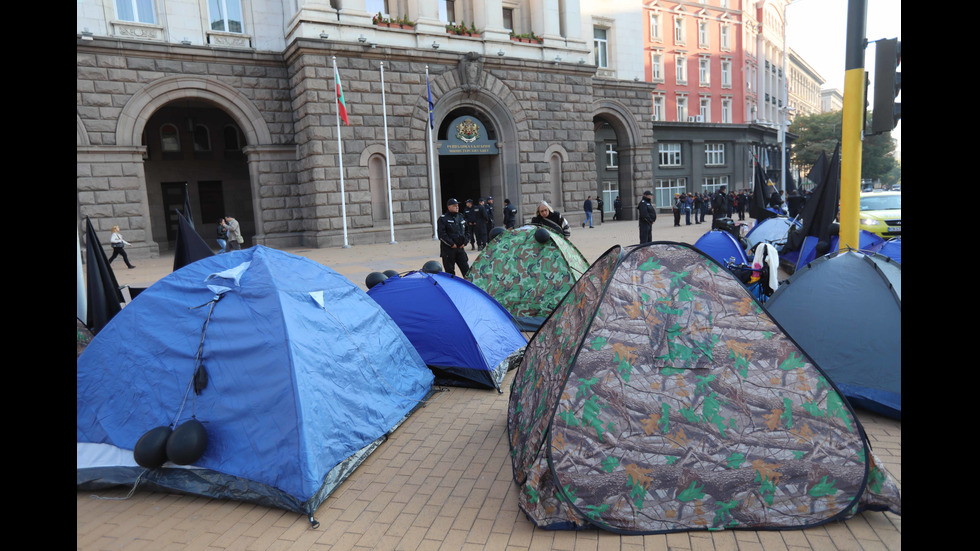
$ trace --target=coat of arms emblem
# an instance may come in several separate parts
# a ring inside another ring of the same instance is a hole
[[[466,143],[471,143],[475,141],[479,138],[479,125],[469,118],[465,119],[456,126],[456,138]]]

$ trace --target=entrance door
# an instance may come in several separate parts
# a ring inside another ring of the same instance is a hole
[[[442,196],[442,212],[445,212],[445,203],[450,198],[456,198],[459,202],[462,210],[466,199],[474,199],[474,204],[481,196],[479,156],[471,155],[449,155],[439,157],[440,188]]]
[[[176,241],[178,224],[178,219],[175,210],[183,210],[186,182],[161,182],[162,196],[162,203],[164,209],[167,240],[172,243]]]

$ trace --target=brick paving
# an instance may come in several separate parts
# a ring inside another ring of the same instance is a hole
[[[505,392],[451,387],[442,389],[397,429],[314,513],[320,527],[314,530],[306,516],[253,504],[126,488],[76,492],[76,548],[80,550],[218,550],[483,550],[766,550],[901,550],[901,517],[891,513],[865,512],[847,521],[802,530],[695,532],[642,536],[625,536],[596,530],[552,531],[537,529],[520,511],[508,453],[506,417],[512,371],[504,382]],[[420,269],[426,260],[438,259],[436,242],[425,241],[325,249],[288,249],[331,267],[363,287],[364,277],[371,271]],[[858,410],[859,416],[876,454],[901,489],[901,422]],[[614,244],[632,244],[638,236],[636,222],[607,222],[592,229],[573,229],[572,240],[591,263]],[[171,272],[172,255],[153,259],[133,259],[138,268],[116,272],[120,285],[145,286]],[[711,226],[670,227],[669,216],[661,216],[654,228],[654,239],[692,243]]]

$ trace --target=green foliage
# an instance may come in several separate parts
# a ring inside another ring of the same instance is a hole
[[[832,155],[836,145],[842,140],[843,118],[842,111],[797,116],[789,126],[789,132],[798,136],[792,146],[792,164],[800,169],[801,179],[807,174],[823,152],[828,158]],[[896,144],[890,134],[882,134],[875,136],[865,135],[862,140],[861,179],[881,179],[883,183],[892,184],[901,180],[900,165],[894,155]],[[867,118],[870,129],[871,114],[869,112]]]

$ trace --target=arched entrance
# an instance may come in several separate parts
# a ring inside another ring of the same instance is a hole
[[[188,194],[191,212],[197,231],[209,245],[216,246],[217,217],[232,214],[240,223],[248,246],[265,238],[258,195],[259,183],[255,165],[267,158],[283,159],[282,152],[271,146],[272,138],[261,112],[234,88],[207,77],[180,76],[160,78],[133,95],[122,109],[116,128],[116,145],[126,147],[145,147],[142,166],[133,172],[143,176],[146,239],[165,251],[173,247],[173,204],[179,200],[183,212],[184,189]]]
[[[595,196],[602,197],[606,220],[611,220],[614,215],[614,203],[616,198],[621,199],[623,220],[636,220],[636,207],[644,190],[639,188],[637,162],[640,153],[637,149],[640,133],[633,117],[627,108],[612,100],[603,100],[597,103],[593,120],[595,136],[596,166],[596,183]]]
[[[499,171],[495,169],[499,162],[499,153],[496,148],[497,132],[490,119],[473,107],[461,107],[451,111],[442,121],[437,135],[440,142],[439,155],[439,188],[443,199],[455,198],[462,203],[467,199],[478,200],[493,195],[496,189],[499,196],[502,186]],[[481,142],[493,142],[492,153],[459,153],[450,146],[451,142],[459,143],[456,137],[459,131],[456,127],[460,121],[478,121],[475,126],[485,131],[487,135],[475,137]]]
[[[224,111],[205,101],[189,99],[170,102],[152,114],[143,129],[143,141],[147,151],[144,157],[144,170],[152,240],[158,244],[161,251],[174,249],[177,225],[176,209],[185,212],[185,194],[189,201],[190,215],[199,234],[213,249],[217,248],[216,237],[220,219],[229,214],[239,221],[245,241],[243,247],[251,246],[256,232],[248,168],[243,151],[245,145],[243,133],[235,121]]]

